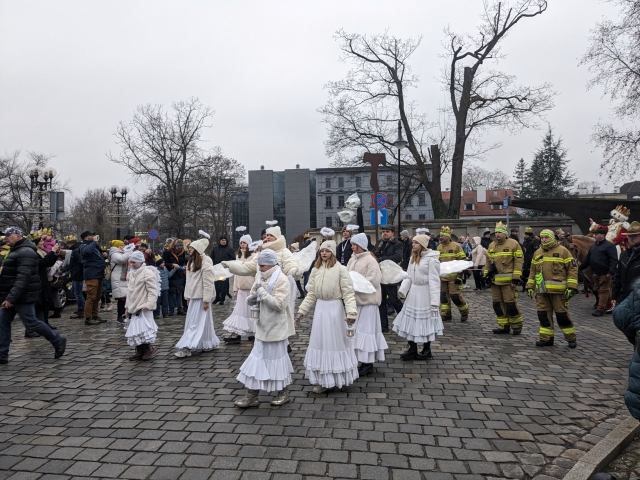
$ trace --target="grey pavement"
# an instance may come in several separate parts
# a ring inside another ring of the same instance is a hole
[[[465,292],[471,307],[470,321],[463,324],[454,312],[454,321],[445,323],[445,335],[432,345],[435,358],[428,362],[401,362],[404,341],[393,334],[386,335],[390,348],[386,361],[376,364],[376,372],[337,392],[316,395],[304,377],[303,360],[310,330],[309,317],[292,343],[294,368],[293,402],[279,408],[269,406],[270,396],[262,395],[260,408],[241,411],[232,404],[245,390],[235,378],[252,345],[247,342],[184,359],[174,358],[172,347],[183,332],[183,316],[159,321],[158,355],[150,362],[130,362],[123,329],[115,321],[115,312],[104,315],[111,321],[98,326],[84,326],[83,322],[66,318],[54,322],[69,340],[65,356],[54,361],[52,347],[42,338],[24,340],[22,324],[15,320],[9,365],[0,365],[0,478],[23,479],[104,478],[153,479],[273,479],[330,478],[462,480],[504,478],[545,480],[562,478],[577,460],[628,415],[622,399],[632,347],[612,324],[610,315],[600,318],[590,316],[593,298],[575,297],[570,303],[577,330],[578,348],[570,351],[556,326],[556,346],[542,349],[534,347],[538,328],[533,301],[525,297],[519,300],[526,320],[520,337],[492,335],[495,324],[489,292]],[[222,337],[221,324],[232,308],[228,305],[213,307],[217,334]]]

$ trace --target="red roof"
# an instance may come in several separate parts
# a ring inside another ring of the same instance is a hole
[[[486,194],[486,202],[477,202],[477,190],[468,191],[464,191],[461,199],[460,210],[460,216],[505,216],[506,210],[502,208],[503,199],[509,196],[514,197],[512,189],[497,189],[495,190],[487,189]],[[447,203],[449,203],[451,191],[443,191],[442,196],[443,200]],[[515,207],[510,207],[509,212],[515,214],[517,210]]]

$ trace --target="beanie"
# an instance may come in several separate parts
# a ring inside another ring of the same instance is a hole
[[[240,237],[239,242],[244,242],[248,245],[250,245],[252,242],[252,238],[250,235],[246,234]]]
[[[429,247],[429,244],[430,238],[428,235],[420,234],[413,237],[413,241],[418,243],[426,249],[430,248]]]
[[[410,236],[409,232],[406,230],[404,230],[400,232],[400,236],[407,238],[411,237]]]
[[[145,263],[145,259],[144,254],[140,251],[134,251],[129,258],[130,263],[131,262],[140,263]]]
[[[111,244],[112,247],[114,247],[118,248],[124,245],[124,242],[120,240],[112,240],[110,244]]]
[[[209,240],[206,238],[200,238],[200,239],[193,242],[189,245],[192,248],[198,252],[198,253],[203,254],[209,244]]]
[[[336,253],[336,242],[332,240],[326,240],[321,244],[320,249],[320,250],[325,249],[329,250],[335,257]]]
[[[272,235],[273,236],[277,239],[278,239],[282,236],[280,227],[276,225],[266,229],[266,234]]]
[[[366,251],[368,248],[368,241],[366,235],[363,233],[358,233],[351,238],[351,243],[357,245]]]
[[[163,258],[159,258],[155,263],[157,267],[159,267],[165,263],[165,260]]]
[[[278,264],[277,254],[271,249],[265,249],[259,253],[258,258],[258,265],[265,266],[273,266]]]
[[[138,237],[134,237],[130,239],[129,243],[137,244],[138,242],[142,242],[141,241]]]

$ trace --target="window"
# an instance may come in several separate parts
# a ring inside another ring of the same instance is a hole
[[[325,188],[331,188],[332,186],[331,178],[326,178],[325,181]]]
[[[360,177],[355,177],[355,184],[357,188],[361,188],[362,186],[362,178]]]
[[[326,217],[325,222],[325,226],[331,228],[333,225],[333,218],[331,217]]]
[[[466,211],[470,211],[475,210],[475,204],[471,203],[464,203],[464,210]]]
[[[386,186],[393,185],[393,177],[391,175],[387,175],[386,178]]]
[[[426,219],[426,215],[424,214],[419,214],[419,220],[424,220]]]
[[[406,214],[405,216],[405,220],[412,220],[412,215],[410,214]]]
[[[332,197],[330,196],[325,196],[325,208],[332,208]]]
[[[494,204],[490,204],[490,209],[493,210],[501,210],[503,209],[503,205],[501,203],[499,203]]]
[[[338,198],[338,207],[343,207],[345,206],[345,202],[344,197],[343,195],[339,195]]]
[[[426,197],[424,193],[419,193],[418,196],[418,205],[422,206],[425,205],[426,205]]]
[[[342,177],[338,177],[338,187],[340,188],[344,188],[344,178]]]
[[[498,191],[497,190],[493,190],[493,195],[496,196],[498,195]]]
[[[407,196],[405,203],[405,206],[412,206],[412,204],[413,196],[409,195],[411,196]]]

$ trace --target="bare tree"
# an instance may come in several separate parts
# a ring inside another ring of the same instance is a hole
[[[144,105],[137,108],[132,120],[126,123],[121,121],[115,134],[121,149],[120,155],[107,154],[110,160],[129,169],[135,181],[144,182],[154,187],[162,187],[159,191],[166,196],[169,231],[179,236],[183,233],[184,221],[183,207],[184,201],[188,196],[188,187],[186,180],[189,170],[206,166],[200,145],[202,132],[207,126],[207,119],[213,115],[213,109],[203,105],[196,97],[188,100],[172,103],[171,114],[166,113],[162,105]]]
[[[587,181],[582,181],[578,183],[576,188],[581,189],[586,189],[586,194],[592,194],[599,193],[601,187],[599,182]]]
[[[542,14],[547,8],[547,0],[519,0],[511,7],[498,1],[485,0],[478,33],[474,36],[457,34],[448,29],[445,30],[448,40],[450,67],[443,71],[443,85],[449,92],[451,110],[455,119],[455,141],[451,162],[451,200],[449,206],[449,216],[454,217],[459,213],[463,170],[467,142],[483,130],[496,127],[513,133],[523,128],[535,126],[534,120],[552,107],[554,93],[549,82],[537,87],[519,86],[514,76],[488,68],[489,64],[505,57],[500,52],[500,46],[506,36],[521,20]]]
[[[78,235],[87,230],[93,231],[100,235],[101,243],[106,245],[110,240],[115,238],[116,220],[113,214],[113,203],[111,200],[111,194],[104,188],[98,189],[89,189],[81,196],[76,198],[72,198],[68,205],[68,212],[65,219],[65,233]],[[126,217],[123,213],[122,218]]]
[[[601,86],[610,98],[613,104],[612,112],[619,123],[615,125],[610,122],[600,122],[595,125],[592,140],[598,147],[602,148],[604,158],[601,166],[609,179],[620,178],[633,178],[640,168],[640,130],[637,124],[640,114],[640,3],[630,0],[612,0],[621,7],[621,15],[616,22],[606,19],[596,25],[591,34],[589,48],[580,63],[589,65],[589,71],[595,75],[587,84],[588,88],[595,86]]]
[[[462,184],[462,189],[467,191],[476,190],[478,186],[483,185],[488,189],[498,189],[509,188],[510,184],[510,180],[509,175],[499,169],[491,171],[476,165],[466,165],[463,171]]]

